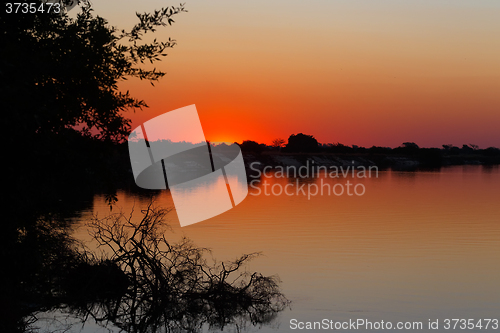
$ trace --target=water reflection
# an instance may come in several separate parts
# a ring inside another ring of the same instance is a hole
[[[250,264],[252,269],[267,275],[280,273],[285,294],[293,300],[293,310],[281,312],[279,332],[290,332],[288,322],[292,317],[307,320],[321,320],[325,318],[344,320],[361,317],[375,321],[381,319],[394,321],[405,320],[426,321],[430,318],[451,318],[456,317],[487,318],[496,316],[499,310],[500,291],[498,285],[500,270],[494,263],[499,262],[500,227],[498,223],[500,214],[499,198],[500,175],[497,168],[487,173],[482,166],[464,168],[457,166],[435,171],[421,171],[414,174],[392,171],[380,172],[379,177],[361,180],[367,189],[364,196],[314,196],[309,199],[305,195],[281,196],[250,195],[237,207],[212,219],[181,229],[173,214],[172,228],[178,233],[187,235],[199,245],[212,248],[217,258],[230,259],[237,253],[249,253],[258,250],[266,255]],[[147,198],[120,190],[115,211],[121,206],[126,212],[134,205],[147,203]],[[164,207],[172,207],[172,199],[168,191],[156,193],[157,202]],[[101,195],[94,197],[93,212],[109,212]],[[290,183],[290,179],[261,177],[271,185],[278,184],[285,186]],[[251,325],[245,316],[234,318],[233,328],[240,318]],[[89,237],[83,226],[78,237]],[[199,314],[197,318],[202,321],[206,314]],[[85,330],[92,331],[87,320]],[[330,179],[332,186],[339,180]],[[177,321],[171,327],[180,327]],[[208,331],[208,323],[202,329]],[[267,325],[262,331],[270,331]]]
[[[169,210],[153,208],[151,204],[142,213],[144,217],[138,222],[134,221],[133,215],[113,214],[102,219],[94,218],[89,224],[94,239],[108,251],[100,259],[90,256],[71,269],[63,285],[66,302],[64,312],[85,319],[90,317],[104,326],[109,324],[127,332],[201,332],[205,326],[218,330],[232,328],[239,332],[252,326],[271,324],[278,314],[290,304],[278,287],[279,279],[274,276],[264,276],[256,272],[250,273],[244,269],[246,263],[258,255],[257,253],[244,255],[232,261],[212,262],[207,259],[208,250],[194,246],[186,237],[176,244],[167,240],[168,226],[163,221]]]

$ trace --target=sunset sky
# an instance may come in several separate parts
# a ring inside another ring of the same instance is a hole
[[[239,141],[249,139],[269,144],[276,138],[287,139],[291,133],[313,134],[321,143],[338,142],[349,145],[397,147],[404,141],[413,141],[423,147],[440,146],[444,144],[477,144],[482,148],[500,145],[500,0],[443,0],[402,1],[390,0],[234,1],[213,1],[191,0],[184,5],[189,12],[176,15],[174,26],[159,29],[154,37],[159,39],[171,37],[179,42],[156,67],[168,73],[154,88],[146,81],[130,80],[120,86],[147,102],[151,108],[130,115],[135,126],[162,113],[192,104],[196,104],[206,137],[213,141]],[[178,3],[152,0],[140,1],[101,0],[93,2],[95,13],[106,18],[111,24],[120,28],[129,28],[136,22],[135,11],[143,12]]]

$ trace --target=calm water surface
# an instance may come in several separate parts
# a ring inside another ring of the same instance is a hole
[[[211,248],[214,257],[220,260],[233,259],[242,253],[262,252],[263,256],[252,262],[248,269],[268,275],[280,275],[284,294],[292,301],[291,309],[281,313],[278,332],[290,332],[290,320],[294,318],[300,321],[319,321],[325,318],[337,321],[364,319],[372,321],[422,321],[425,329],[429,319],[462,318],[469,319],[500,318],[500,171],[499,167],[459,166],[424,172],[380,172],[378,178],[353,180],[364,185],[367,192],[362,196],[332,195],[314,196],[309,199],[304,195],[280,196],[250,195],[237,207],[219,216],[191,226],[180,228],[175,212],[170,213],[170,222],[174,230],[174,238],[184,235],[190,238],[199,246]],[[121,191],[116,208],[129,212],[133,206],[142,208],[149,200]],[[110,211],[102,197],[95,196],[92,211],[83,212],[83,219],[97,212],[102,217]],[[163,192],[156,197],[157,206],[173,207],[169,192]],[[76,235],[82,239],[89,239],[84,226],[76,229]],[[268,183],[286,185],[290,180],[269,178]],[[346,181],[325,179],[332,184]],[[90,325],[83,330],[94,331],[95,327]],[[305,182],[316,182],[320,180],[312,179]],[[256,194],[256,190],[251,188],[250,193]],[[263,332],[274,330],[268,327]]]

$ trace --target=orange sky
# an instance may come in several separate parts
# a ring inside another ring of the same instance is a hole
[[[482,148],[500,145],[500,19],[500,0],[479,0],[361,1],[353,0],[345,1],[198,1],[186,2],[187,13],[178,15],[174,26],[159,30],[155,38],[175,38],[179,43],[157,67],[168,73],[154,88],[147,82],[129,80],[121,86],[149,104],[149,109],[131,115],[134,127],[144,121],[171,110],[196,103],[206,137],[213,141],[241,141],[247,139],[268,143],[275,138],[287,139],[290,134],[301,132],[314,135],[320,142],[337,142],[367,146],[378,145],[395,147],[406,141],[414,141],[422,147],[476,143]],[[127,29],[135,22],[135,11],[146,11],[161,7],[162,1],[134,1],[102,0],[93,2],[96,13],[108,19],[112,25]]]

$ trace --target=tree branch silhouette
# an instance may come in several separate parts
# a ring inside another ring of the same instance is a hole
[[[250,273],[242,268],[259,253],[246,254],[232,261],[224,262],[208,261],[209,249],[196,247],[188,238],[182,238],[179,242],[171,243],[164,234],[170,229],[164,218],[171,210],[154,208],[151,203],[147,208],[141,211],[143,215],[141,221],[134,221],[133,214],[126,216],[121,213],[112,214],[102,219],[94,218],[89,223],[92,236],[99,244],[107,249],[109,254],[100,261],[117,268],[118,281],[124,281],[125,285],[118,283],[116,292],[111,293],[115,297],[96,301],[76,302],[72,307],[73,312],[92,316],[96,321],[106,323],[111,322],[118,327],[128,332],[148,332],[153,331],[176,332],[199,332],[205,323],[216,329],[246,325],[260,325],[270,323],[280,311],[284,310],[291,302],[280,292],[279,279],[275,276],[265,276],[256,272]]]

